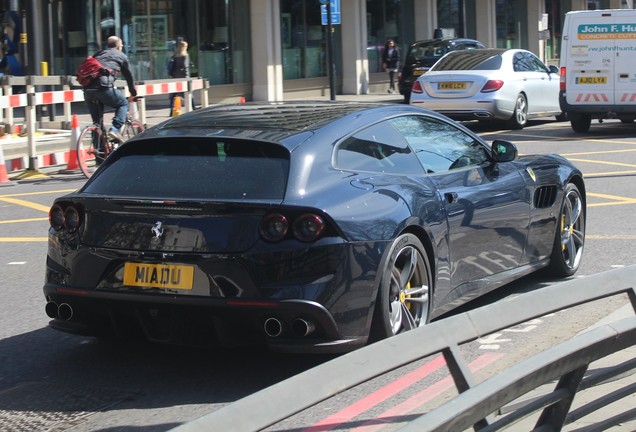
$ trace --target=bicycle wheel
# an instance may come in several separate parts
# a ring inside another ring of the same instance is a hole
[[[126,122],[122,130],[122,135],[125,141],[142,132],[143,132],[144,128],[142,124],[141,124],[136,121],[132,121],[130,122]]]
[[[93,125],[85,128],[80,135],[76,146],[78,162],[80,168],[82,172],[87,178],[91,177],[93,173],[105,159],[112,150],[111,145],[106,138],[104,131],[99,126]]]

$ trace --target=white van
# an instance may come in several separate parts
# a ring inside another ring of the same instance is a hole
[[[636,117],[636,9],[573,11],[566,14],[564,23],[561,52],[561,75],[560,104],[562,111],[567,113],[574,131],[579,132],[588,132],[592,118],[601,119],[616,118],[625,123],[633,122]]]

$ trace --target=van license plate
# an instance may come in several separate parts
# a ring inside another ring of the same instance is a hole
[[[193,286],[194,267],[186,265],[158,264],[132,263],[126,262],[124,268],[124,285],[138,287],[164,288],[171,289],[191,290]]]
[[[607,77],[605,76],[593,76],[589,77],[577,77],[576,79],[576,83],[579,84],[607,84]]]
[[[465,90],[467,86],[466,82],[442,82],[440,83],[439,84],[439,89],[442,90]]]

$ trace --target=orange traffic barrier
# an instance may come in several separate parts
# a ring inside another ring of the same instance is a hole
[[[179,96],[175,96],[174,98],[174,102],[173,109],[171,115],[171,117],[175,117],[179,115],[181,115],[182,104],[181,103],[181,97]]]
[[[81,170],[78,161],[77,143],[81,134],[78,117],[75,113],[72,117],[71,129],[70,142],[70,147],[68,157],[67,166],[64,171],[69,172]]]
[[[0,186],[6,186],[14,184],[9,179],[3,152],[3,147],[1,143],[0,146]]]

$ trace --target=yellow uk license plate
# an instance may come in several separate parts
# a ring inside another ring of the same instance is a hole
[[[607,84],[607,77],[605,76],[592,76],[588,77],[577,77],[576,79],[576,83],[579,84]]]
[[[442,90],[465,90],[467,86],[466,82],[442,82],[440,83],[439,84],[439,89]]]
[[[160,264],[133,263],[127,262],[124,267],[124,285],[128,286],[191,290],[193,286],[194,267],[186,265]]]
[[[422,75],[427,71],[423,70],[419,70],[415,69],[417,70],[413,70],[413,76],[418,76]]]

